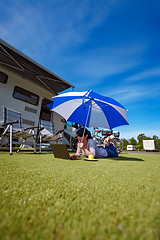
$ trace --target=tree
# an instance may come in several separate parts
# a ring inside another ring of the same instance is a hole
[[[139,134],[137,138],[139,143],[141,143],[143,139],[145,136],[145,135],[146,134],[142,133],[140,134]]]
[[[137,142],[135,138],[134,140],[133,136],[130,140],[129,138],[129,143],[132,145],[137,145]]]
[[[137,140],[138,138],[138,143],[137,148],[139,151],[143,150],[143,140],[146,139],[147,139],[147,138],[144,133],[142,133],[138,135]]]
[[[159,140],[158,136],[154,135],[153,138],[153,140],[158,141]]]
[[[158,136],[154,135],[153,138],[154,141],[155,139],[156,144],[160,151],[160,146],[159,148],[160,144],[160,140]]]
[[[130,142],[126,139],[124,138],[120,139],[125,143],[123,144],[127,146],[129,143]]]
[[[124,139],[120,139],[124,142],[124,150],[127,150],[127,146],[129,143],[129,141],[127,139],[123,138]]]

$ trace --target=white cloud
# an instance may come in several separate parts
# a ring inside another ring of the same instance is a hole
[[[111,3],[111,2],[98,1],[93,1],[81,0],[83,1],[72,0],[70,1],[61,0],[57,1],[46,1],[44,4],[44,1],[38,1],[38,4],[33,2],[29,1],[24,4],[23,1],[15,1],[9,5],[5,5],[6,20],[0,26],[0,30],[1,36],[4,40],[8,41],[12,44],[16,43],[16,46],[24,46],[24,43],[31,42],[37,44],[37,49],[48,47],[48,43],[50,46],[52,51],[57,53],[60,51],[68,49],[78,45],[84,43],[88,37],[91,31],[96,28],[104,22],[108,16],[111,8],[115,5],[116,2]]]
[[[117,86],[117,88],[113,90],[112,90],[108,93],[114,98],[118,99],[118,101],[121,101],[129,103],[130,102],[137,102],[142,101],[148,99],[154,99],[158,96],[160,96],[160,86],[159,82],[153,82],[139,85],[137,84],[128,84],[128,85],[124,82],[120,85],[122,86]],[[104,90],[105,92],[105,89]]]
[[[160,68],[153,68],[155,69],[150,69],[146,71],[144,71],[140,73],[134,75],[126,79],[126,81],[133,82],[140,81],[146,79],[152,79],[154,77],[159,77],[160,75]]]
[[[111,0],[107,1],[102,0],[96,1],[91,1],[85,0],[79,1],[75,0],[67,1],[63,0],[55,1],[47,1],[44,5],[44,1],[38,1],[39,4],[29,1],[24,4],[23,2],[14,0],[10,5],[5,4],[6,19],[0,26],[1,37],[8,42],[32,58],[44,65],[51,64],[51,55],[53,62],[56,58],[56,65],[60,64],[62,69],[65,62],[69,67],[72,63],[72,67],[71,71],[75,74],[75,78],[78,76],[85,76],[88,86],[92,85],[94,79],[94,85],[100,82],[102,78],[126,71],[142,63],[139,56],[144,50],[145,46],[135,44],[115,46],[109,46],[106,48],[100,47],[93,50],[83,50],[83,54],[74,52],[74,57],[70,60],[71,54],[69,57],[68,51],[73,52],[75,48],[83,45],[89,38],[92,31],[101,25],[108,17],[112,11],[120,2],[116,0],[112,1]]]
[[[76,58],[74,62],[77,63],[74,65],[75,69],[72,69],[78,77],[85,76],[86,81],[79,83],[82,87],[87,85],[92,87],[98,85],[96,84],[100,85],[107,77],[113,76],[117,74],[122,73],[131,69],[142,63],[141,62],[140,55],[145,51],[145,47],[144,45],[140,45],[133,43],[131,43],[127,45],[129,46],[122,45],[116,46],[100,47],[95,49],[90,49],[85,51]]]

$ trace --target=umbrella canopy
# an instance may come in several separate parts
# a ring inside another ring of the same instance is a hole
[[[111,98],[100,95],[90,90],[89,91],[79,92],[70,92],[59,95],[53,98],[53,105],[49,108],[59,114],[67,120],[73,122],[78,123],[87,127],[100,127],[110,129],[123,125],[128,125],[126,110],[122,105],[115,100]]]

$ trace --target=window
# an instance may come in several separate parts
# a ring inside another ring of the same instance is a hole
[[[33,93],[21,88],[17,86],[16,86],[13,93],[13,97],[17,99],[31,104],[37,106],[39,101],[39,96]]]
[[[66,122],[67,124],[68,125],[77,129],[81,127],[81,125],[73,122],[68,121]]]
[[[8,75],[0,71],[0,83],[6,84],[8,79]]]
[[[43,120],[47,121],[51,121],[51,113],[53,112],[51,112],[49,107],[47,105],[51,104],[54,102],[46,98],[45,98],[43,99],[42,100],[41,111],[40,115],[40,119]]]

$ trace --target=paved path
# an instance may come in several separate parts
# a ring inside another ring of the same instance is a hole
[[[139,153],[152,154],[160,154],[160,152],[148,152],[134,151],[124,151],[121,153]]]

